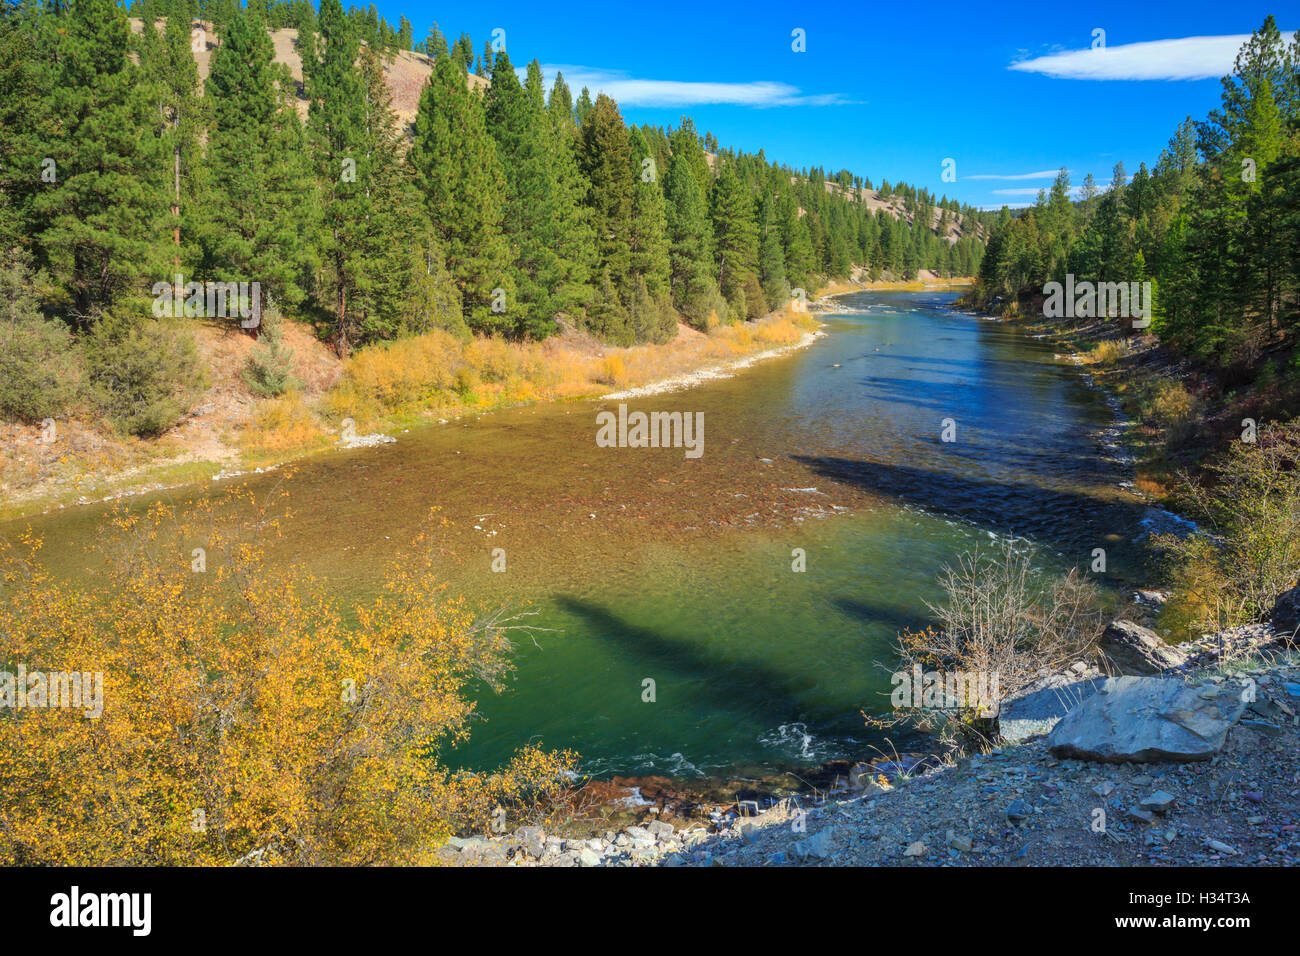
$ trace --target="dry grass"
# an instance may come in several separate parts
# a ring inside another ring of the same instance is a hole
[[[1129,354],[1129,348],[1123,340],[1107,340],[1100,342],[1092,349],[1082,354],[1079,358],[1083,364],[1098,365],[1112,365]]]
[[[266,400],[259,405],[251,427],[241,433],[241,445],[247,454],[254,457],[275,457],[286,452],[326,446],[331,437],[298,391],[292,391],[280,397]]]
[[[285,337],[294,354],[294,374],[303,384],[299,390],[272,400],[253,397],[240,377],[254,340],[221,322],[197,323],[195,332],[209,385],[190,416],[160,439],[125,441],[93,422],[59,422],[58,443],[43,444],[37,427],[0,424],[0,513],[28,514],[59,502],[98,498],[111,491],[156,485],[161,477],[280,462],[327,447],[343,418],[353,418],[359,431],[372,431],[519,404],[589,398],[622,388],[642,386],[797,343],[820,323],[812,316],[787,309],[756,321],[722,326],[707,334],[682,325],[672,342],[619,348],[571,329],[537,344],[481,337],[463,341],[441,331],[359,350],[342,363],[299,322],[285,322]]]
[[[592,397],[613,388],[641,386],[713,364],[729,362],[772,349],[794,345],[819,324],[811,316],[787,310],[758,321],[717,327],[710,335],[683,328],[671,343],[614,348],[572,329],[540,343],[514,342],[495,337],[477,337],[465,342],[439,331],[362,350],[347,359],[339,385],[325,396],[321,410],[333,419],[353,418],[360,429],[381,428],[393,423],[540,401]]]
[[[1142,389],[1137,396],[1140,412],[1144,420],[1151,422],[1160,429],[1167,446],[1176,445],[1184,441],[1202,418],[1203,402],[1180,381],[1175,379],[1160,379],[1148,388]]]

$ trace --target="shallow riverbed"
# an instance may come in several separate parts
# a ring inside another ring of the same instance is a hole
[[[450,585],[486,607],[530,608],[537,631],[517,637],[517,671],[509,693],[481,698],[482,723],[448,761],[476,767],[496,765],[528,739],[576,749],[596,775],[722,776],[815,764],[889,746],[864,728],[860,711],[887,707],[889,645],[898,628],[923,625],[938,569],[970,546],[1004,535],[1039,544],[1044,564],[1087,566],[1094,548],[1106,548],[1112,576],[1133,564],[1139,505],[1118,483],[1124,476],[1098,452],[1097,436],[1112,413],[1072,368],[1053,360],[1051,347],[1009,327],[951,311],[952,294],[879,292],[841,298],[845,312],[824,316],[827,334],[808,348],[690,390],[627,400],[629,410],[703,412],[704,454],[692,459],[680,448],[601,448],[596,443],[596,414],[618,402],[584,402],[516,409],[399,434],[397,444],[326,455],[276,473],[243,479],[262,492],[283,481],[292,513],[271,558],[304,566],[349,598],[368,593],[436,506],[449,525],[440,533]],[[0,535],[30,524],[45,535],[45,555],[60,572],[82,577],[90,563],[84,548],[102,522],[103,508],[86,507],[0,527]],[[493,571],[494,549],[504,550],[505,571]],[[797,548],[806,555],[806,571],[793,571]]]

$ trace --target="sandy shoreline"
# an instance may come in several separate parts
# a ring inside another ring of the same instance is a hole
[[[769,359],[778,357],[807,347],[825,335],[825,331],[817,330],[804,335],[801,340],[793,344],[772,349],[733,361],[674,376],[641,386],[600,395],[600,400],[623,400],[673,392],[691,388],[708,382],[730,378],[737,372]]]
[[[77,507],[96,505],[152,493],[200,486],[227,478],[270,471],[329,451],[345,450],[352,446],[337,443],[323,447],[288,450],[283,455],[254,464],[232,459],[229,453],[204,459],[189,453],[180,459],[165,459],[150,465],[134,466],[131,477],[123,481],[128,469],[90,470],[82,473],[76,485],[87,493],[102,489],[100,495],[82,494],[71,500],[61,500],[46,487],[39,486],[24,493],[6,490],[6,507],[0,521],[15,520]],[[601,395],[591,395],[588,400],[627,399],[671,392],[730,377],[758,363],[807,347],[826,334],[819,329],[804,334],[798,342],[686,372],[678,373],[638,386]],[[214,472],[186,475],[179,480],[166,472],[177,467],[183,458],[200,469],[206,461]],[[478,418],[513,406],[463,411]],[[377,433],[370,436],[374,444],[396,440],[387,435]],[[430,425],[460,420],[461,415],[444,419],[430,419],[426,424]],[[561,400],[548,398],[526,404],[551,405]]]

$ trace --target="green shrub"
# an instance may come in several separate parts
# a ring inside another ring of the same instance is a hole
[[[0,326],[0,417],[28,421],[36,421],[61,415],[76,401],[81,389],[81,369],[80,354],[68,329],[60,322],[32,317]]]
[[[1165,612],[1165,621],[1192,631],[1214,631],[1265,618],[1277,597],[1296,583],[1300,573],[1300,421],[1268,426],[1260,429],[1254,442],[1238,439],[1223,459],[1209,468],[1208,481],[1198,481],[1182,475],[1181,506],[1200,526],[1202,533],[1184,536],[1160,535],[1155,540],[1168,556],[1175,593]]]
[[[693,309],[686,312],[693,326],[703,331],[709,331],[721,325],[730,324],[731,314],[728,304],[719,289],[715,285],[701,296],[694,305]]]
[[[260,336],[250,352],[242,377],[245,382],[254,393],[262,397],[277,397],[301,384],[292,374],[294,353],[283,344],[283,319],[279,308],[274,299],[269,297],[262,311]]]
[[[193,335],[178,322],[153,319],[131,319],[106,312],[95,325],[87,341],[86,362],[93,395],[101,411],[122,432],[143,437],[156,436],[177,422],[202,383]]]
[[[62,414],[75,402],[80,392],[82,374],[80,353],[70,332],[62,322],[46,320],[39,315],[34,290],[36,279],[23,253],[15,249],[0,256],[0,418],[35,421]]]

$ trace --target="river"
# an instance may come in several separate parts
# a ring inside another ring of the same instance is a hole
[[[285,471],[239,479],[262,491],[281,483],[293,511],[270,555],[320,575],[347,600],[374,591],[385,562],[398,557],[433,506],[449,522],[443,538],[449,583],[484,606],[532,610],[534,631],[517,635],[516,672],[506,694],[484,694],[470,742],[443,756],[451,765],[496,766],[526,740],[575,749],[595,776],[656,774],[682,778],[722,778],[873,755],[892,746],[866,727],[860,712],[887,709],[889,646],[899,628],[925,625],[939,569],[975,544],[1009,536],[1034,542],[1046,567],[1088,566],[1094,548],[1106,548],[1112,582],[1137,563],[1138,500],[1119,485],[1124,475],[1098,451],[1097,434],[1112,422],[1109,407],[1048,344],[1011,327],[954,311],[952,293],[871,291],[840,298],[844,311],[824,316],[826,334],[808,348],[692,389],[627,401],[629,410],[703,412],[705,448],[698,459],[677,448],[601,448],[595,443],[596,413],[618,402],[576,402],[519,408],[398,434],[396,444],[318,456]],[[45,557],[59,573],[82,577],[93,566],[84,547],[102,524],[103,506],[87,506],[0,527],[0,535],[31,524],[46,538]],[[170,497],[211,493],[200,487]],[[807,570],[795,571],[799,548]]]

